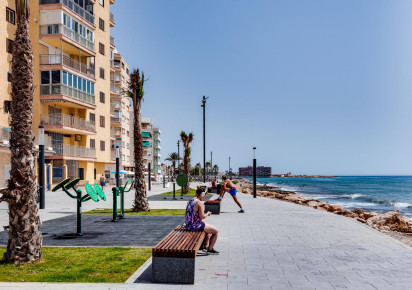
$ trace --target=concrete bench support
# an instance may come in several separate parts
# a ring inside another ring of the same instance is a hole
[[[210,212],[213,214],[220,214],[220,203],[209,203],[205,202],[205,212],[211,211]]]
[[[185,258],[163,257],[152,257],[152,282],[165,283],[190,284],[194,284],[195,276],[195,258]]]

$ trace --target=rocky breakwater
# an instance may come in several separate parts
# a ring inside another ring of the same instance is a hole
[[[384,213],[368,212],[358,209],[347,210],[338,205],[333,205],[314,199],[307,199],[300,195],[293,192],[279,190],[279,188],[262,185],[257,185],[257,195],[268,198],[281,200],[305,206],[355,219],[360,222],[380,231],[386,233],[395,238],[411,246],[412,246],[412,221],[404,216],[399,215],[399,211],[397,210]],[[247,180],[241,180],[237,182],[236,187],[237,191],[249,194],[253,194],[253,183]]]

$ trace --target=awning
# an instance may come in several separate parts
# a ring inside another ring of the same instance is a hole
[[[141,135],[142,133],[142,137],[151,137],[151,133],[149,132],[142,132]]]
[[[149,141],[143,141],[143,146],[146,147],[150,147],[151,145]]]

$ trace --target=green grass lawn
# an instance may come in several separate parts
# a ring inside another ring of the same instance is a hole
[[[123,248],[116,247],[104,248],[79,248],[57,247],[43,247],[43,260],[38,262],[15,265],[0,263],[0,282],[97,282],[124,283],[151,255],[151,249]],[[6,252],[6,248],[1,248],[2,252]]]
[[[196,195],[196,190],[191,188],[190,192],[185,195]],[[162,193],[161,195],[173,195],[173,191],[169,191],[171,192]],[[181,195],[181,189],[179,188],[180,189],[176,189],[176,196],[179,195]]]
[[[189,193],[185,194],[188,195],[196,195],[196,191],[195,189],[191,189]],[[171,192],[162,193],[161,195],[173,195],[173,191],[169,191]],[[176,196],[181,195],[181,191],[180,189],[176,189]],[[207,194],[210,195],[212,194]]]
[[[125,215],[170,215],[174,216],[175,215],[185,215],[185,209],[151,209],[150,212],[134,212],[130,209],[125,209]],[[113,211],[112,209],[96,209],[82,213],[85,214],[95,214],[108,215],[112,215]],[[120,209],[118,209],[118,213],[120,213]]]

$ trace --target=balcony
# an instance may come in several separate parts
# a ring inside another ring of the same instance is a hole
[[[116,138],[121,137],[122,134],[120,129],[111,128],[111,138]]]
[[[65,36],[79,44],[94,52],[94,42],[89,40],[73,30],[67,27],[62,24],[52,24],[48,25],[41,25],[40,28],[40,35],[44,36],[47,35],[54,35],[61,34]]]
[[[121,95],[121,88],[114,85],[116,84],[113,82],[111,82],[111,84],[110,89],[112,94]]]
[[[122,119],[121,117],[111,117],[111,125],[121,125]]]
[[[62,65],[68,67],[77,71],[94,79],[95,77],[95,69],[94,65],[89,65],[79,62],[79,61],[64,55],[58,54],[43,54],[41,55],[40,56],[40,65]]]
[[[94,25],[95,21],[95,16],[88,11],[83,7],[79,5],[72,0],[40,0],[40,5],[55,4],[62,4],[67,7],[78,15],[85,19],[87,21]],[[83,1],[85,6],[87,5],[87,1]]]
[[[54,155],[61,156],[70,157],[85,158],[96,158],[96,149],[94,148],[88,148],[81,146],[65,144],[55,144],[53,147]]]
[[[161,148],[160,144],[156,143],[154,143],[154,147],[155,149],[159,149],[160,151]]]
[[[114,15],[111,11],[110,13],[110,27],[114,27],[115,26]]]
[[[6,145],[10,144],[9,143],[11,132],[11,128],[1,127],[0,130],[0,144]]]
[[[64,101],[70,102],[78,105],[82,107],[90,108],[95,109],[95,96],[93,95],[79,90],[65,85],[59,84],[54,84],[50,85],[40,85],[40,93],[42,102],[51,102],[55,100],[59,102]]]
[[[110,36],[110,44],[113,46],[115,46],[114,37],[112,36]]]
[[[95,134],[96,130],[95,122],[83,119],[78,117],[65,114],[42,114],[40,117],[41,125],[45,126],[45,130],[52,131],[62,133],[70,134],[77,133],[91,134]]]

